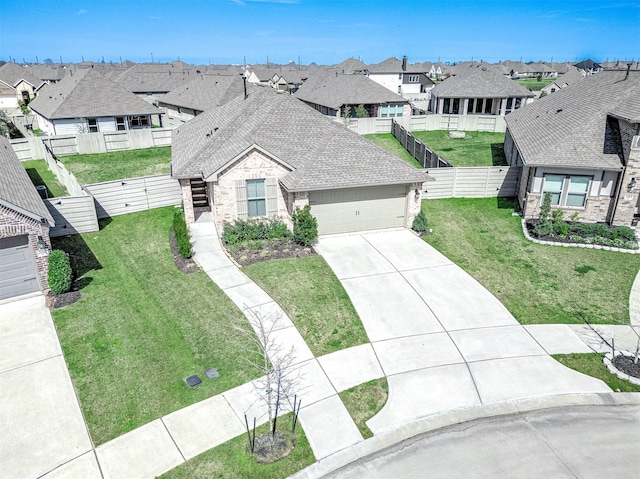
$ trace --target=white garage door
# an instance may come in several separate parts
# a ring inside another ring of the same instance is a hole
[[[407,185],[402,185],[385,186],[319,191],[309,193],[309,202],[311,206],[311,213],[318,219],[318,228],[321,235],[397,227],[405,227]]]
[[[41,290],[37,276],[35,262],[32,252],[28,244],[28,236],[25,235],[8,238],[0,239],[0,299],[4,299]]]

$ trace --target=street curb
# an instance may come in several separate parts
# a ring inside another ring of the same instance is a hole
[[[476,420],[521,414],[538,410],[572,406],[617,406],[640,405],[640,393],[595,393],[593,394],[575,394],[559,395],[510,401],[454,410],[425,417],[380,434],[344,449],[322,459],[289,477],[291,479],[319,479],[353,462],[376,453],[413,437],[457,424]]]

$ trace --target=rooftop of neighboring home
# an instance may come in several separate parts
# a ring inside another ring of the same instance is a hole
[[[582,70],[597,70],[603,68],[603,67],[591,59],[587,59],[585,60],[584,60],[574,64],[575,67]]]
[[[535,96],[532,92],[502,74],[494,69],[489,65],[485,63],[471,63],[465,67],[456,69],[456,74],[437,85],[432,90],[432,96],[451,98],[488,98],[531,97]]]
[[[165,104],[188,108],[200,111],[204,111],[215,106],[222,105],[237,96],[243,94],[244,90],[243,79],[238,75],[201,74],[196,76],[189,82],[181,85],[164,96],[160,101]]]
[[[607,132],[607,116],[611,115],[633,123],[640,123],[640,71],[632,71],[627,75],[627,71],[602,71],[595,75],[590,75],[569,88],[562,89],[506,116],[507,126],[525,164],[529,166],[559,166],[594,169],[618,170],[622,167],[619,135],[610,135],[611,131]],[[605,136],[612,141],[605,142]]]
[[[311,76],[295,93],[296,97],[306,102],[324,106],[337,110],[343,105],[365,105],[374,104],[378,105],[392,103],[409,103],[406,99],[382,86],[364,75],[354,74],[343,74],[328,72]]]
[[[40,86],[45,82],[32,73],[32,72],[28,67],[11,62],[8,62],[1,66],[0,67],[0,80],[11,87],[15,87],[19,84],[21,80],[25,80],[35,88]]]
[[[136,64],[124,71],[112,77],[113,80],[131,92],[138,93],[165,93],[173,90],[179,86],[190,81],[204,71],[179,61],[166,64]]]
[[[428,73],[429,70],[424,70],[423,66],[421,63],[412,65],[408,64],[406,55],[401,61],[395,57],[391,57],[379,63],[367,65],[366,70],[370,73],[376,74],[379,73]]]
[[[338,123],[317,112],[292,96],[278,93],[269,88],[251,87],[247,98],[238,97],[222,106],[213,108],[198,116],[173,131],[172,142],[172,174],[178,178],[208,177],[224,169],[252,147],[261,148],[278,161],[290,168],[291,172],[279,179],[289,192],[307,191],[364,186],[421,182],[427,180],[425,173],[414,168]]]
[[[131,92],[92,69],[84,69],[70,72],[68,76],[57,83],[46,86],[36,98],[28,106],[44,117],[50,119],[78,118],[129,115],[144,115],[161,113],[158,109],[145,101],[137,97]]]
[[[557,85],[562,86],[566,85],[567,86],[572,85],[581,80],[585,78],[584,72],[574,67],[571,67],[567,72],[559,76],[554,82]]]
[[[0,135],[0,171],[2,171],[2,175],[0,175],[0,204],[10,208],[20,213],[39,221],[43,218],[53,225],[54,221],[13,149],[9,140]]]
[[[358,59],[349,58],[337,64],[331,66],[330,69],[342,73],[347,74],[356,73],[360,73],[365,71],[367,67],[363,62]]]

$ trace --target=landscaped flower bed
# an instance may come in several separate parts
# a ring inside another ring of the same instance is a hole
[[[604,224],[596,223],[566,222],[553,222],[551,229],[548,234],[539,234],[536,229],[538,222],[537,220],[528,220],[526,224],[529,234],[534,238],[545,241],[557,242],[600,245],[634,250],[638,249],[638,244],[635,238],[635,233],[633,229],[625,226],[616,227],[612,228]]]

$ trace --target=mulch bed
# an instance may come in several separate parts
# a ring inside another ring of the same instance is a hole
[[[285,241],[264,241],[261,249],[252,249],[247,247],[236,249],[225,246],[228,253],[240,266],[246,266],[260,262],[273,259],[296,258],[312,256],[318,255],[313,248],[300,245],[291,240]]]
[[[65,293],[57,294],[50,291],[45,295],[45,304],[47,308],[54,309],[61,308],[74,303],[80,299],[81,295],[80,291],[72,291]]]
[[[275,462],[289,455],[294,449],[296,440],[294,436],[290,434],[284,434],[277,430],[273,439],[268,435],[264,434],[256,437],[255,447],[253,453],[256,457],[257,462],[263,464],[267,464]]]
[[[200,270],[200,268],[193,258],[183,258],[180,254],[178,248],[177,242],[175,238],[173,230],[171,230],[170,237],[170,245],[171,251],[173,255],[174,262],[178,270],[179,270],[183,273],[188,274],[194,273]]]
[[[634,364],[634,358],[630,356],[618,355],[613,359],[613,365],[620,371],[631,376],[635,377],[640,379],[640,361],[639,359],[638,364]]]

